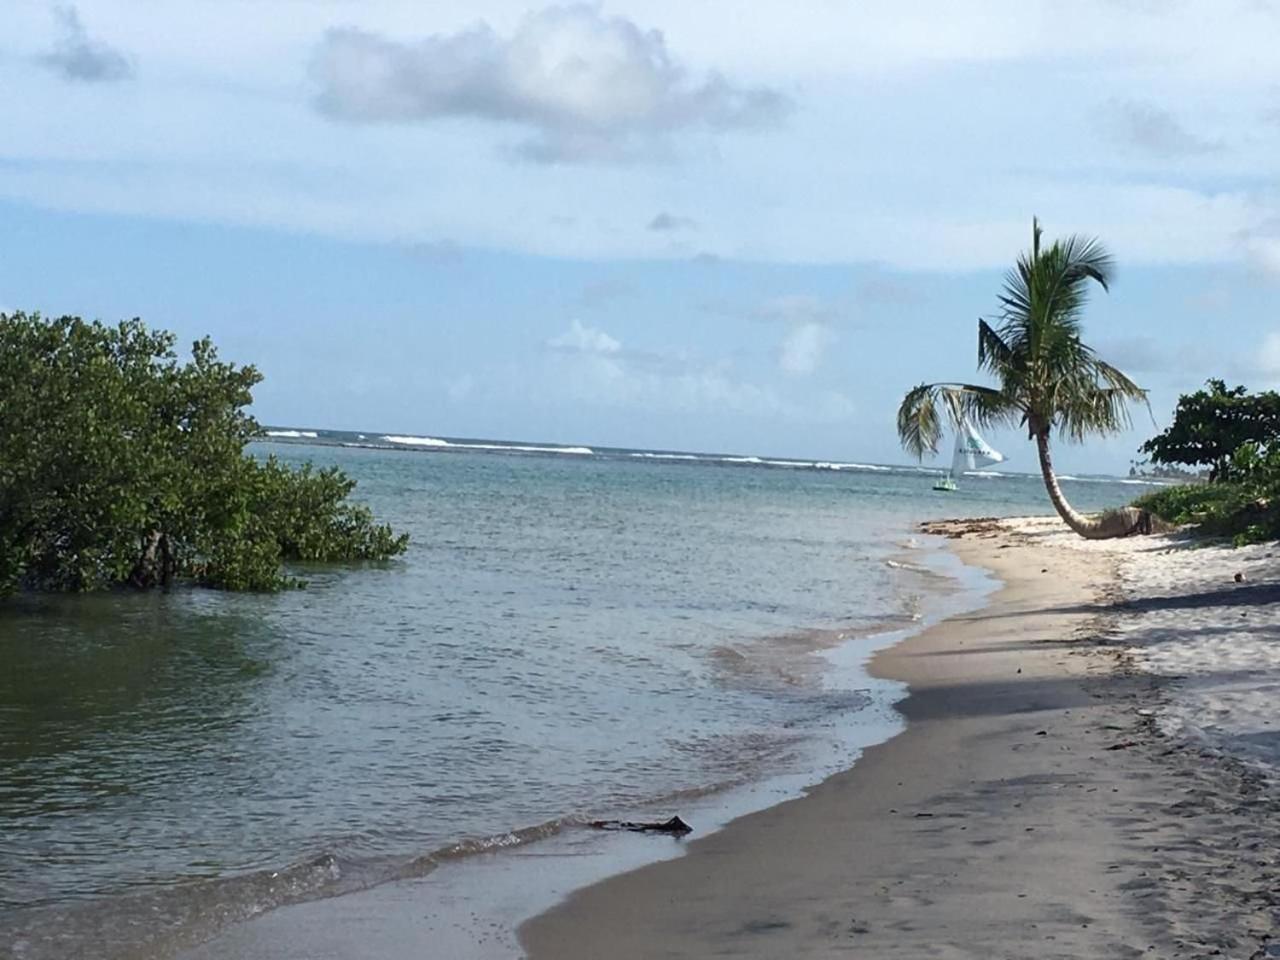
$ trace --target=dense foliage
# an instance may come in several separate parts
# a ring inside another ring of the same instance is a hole
[[[1280,442],[1280,396],[1273,392],[1250,394],[1241,386],[1228,389],[1222,380],[1209,380],[1208,389],[1180,397],[1173,426],[1141,448],[1161,461],[1211,465],[1210,482],[1178,485],[1143,496],[1134,504],[1171,523],[1193,524],[1207,534],[1231,536],[1238,544],[1280,539]]]
[[[1268,541],[1280,538],[1280,450],[1264,448],[1254,442],[1245,442],[1229,457],[1225,469],[1230,479],[1215,482],[1177,485],[1144,496],[1135,503],[1172,524],[1196,524],[1203,533],[1232,537],[1239,544]]]
[[[207,586],[241,590],[273,590],[295,583],[283,571],[285,561],[384,560],[403,551],[408,539],[375,522],[367,509],[346,500],[355,483],[336,470],[291,469],[272,458],[262,462],[244,453],[246,444],[261,431],[246,409],[260,376],[254,368],[222,362],[208,338],[196,342],[186,363],[177,358],[173,334],[148,329],[138,319],[110,326],[73,317],[48,320],[36,314],[0,314],[0,594],[20,589],[83,591],[126,585],[143,588],[182,579]]]
[[[1280,438],[1280,394],[1271,391],[1249,394],[1243,386],[1228,388],[1223,380],[1210,379],[1207,383],[1208,389],[1180,396],[1173,422],[1167,430],[1143,444],[1141,452],[1149,456],[1153,462],[1163,464],[1206,465],[1210,467],[1210,480],[1232,480],[1232,455],[1244,445],[1251,443],[1270,449]]]

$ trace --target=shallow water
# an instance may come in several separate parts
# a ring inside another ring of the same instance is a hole
[[[21,957],[63,956],[96,944],[100,955],[153,955],[272,906],[427,872],[447,859],[555,833],[567,822],[652,808],[671,798],[808,771],[871,699],[855,678],[832,683],[829,651],[849,638],[908,627],[948,584],[904,557],[913,521],[937,515],[1042,513],[1048,504],[1035,478],[974,477],[943,498],[921,472],[638,457],[635,451],[558,454],[437,448],[428,452],[298,445],[271,449],[289,458],[339,464],[360,481],[358,495],[413,540],[407,556],[379,568],[306,570],[309,589],[270,597],[179,591],[168,595],[25,599],[0,609],[0,923]],[[1069,494],[1085,509],[1127,501],[1132,485],[1066,482]]]

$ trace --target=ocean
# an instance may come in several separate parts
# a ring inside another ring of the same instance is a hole
[[[430,873],[445,864],[584,832],[591,819],[682,816],[736,790],[770,801],[851,763],[861,748],[894,732],[897,688],[870,679],[861,667],[869,652],[939,616],[976,604],[986,584],[913,529],[917,521],[941,516],[1043,514],[1050,509],[1038,477],[997,472],[965,477],[954,494],[930,489],[938,471],[908,467],[279,428],[255,453],[340,467],[360,482],[355,496],[412,539],[408,554],[386,565],[299,568],[309,587],[276,595],[239,595],[181,589],[166,594],[20,598],[0,608],[0,954],[31,960],[71,956],[163,958],[272,908],[343,895]],[[1110,478],[1070,478],[1062,487],[1086,511],[1126,503],[1144,486]]]

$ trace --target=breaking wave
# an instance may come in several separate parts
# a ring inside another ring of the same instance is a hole
[[[552,454],[593,455],[596,451],[584,446],[552,446],[461,442],[431,437],[399,436],[385,435],[381,439],[390,443],[408,446],[414,446],[438,449],[481,450],[501,452],[544,453]]]
[[[1115,483],[1127,485],[1158,486],[1169,486],[1173,482],[1154,478],[1132,478],[1084,477],[1069,475],[1059,475],[1058,480],[1063,481],[1069,481],[1085,483]]]
[[[845,470],[884,472],[892,472],[895,468],[886,466],[848,462],[816,461],[764,458],[756,456],[703,455],[693,454],[637,451],[628,453],[629,458],[665,461],[711,463],[752,466],[762,466],[797,469],[838,471]]]

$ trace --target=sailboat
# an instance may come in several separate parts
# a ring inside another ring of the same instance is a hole
[[[956,443],[951,466],[946,475],[933,485],[934,490],[951,492],[957,489],[956,479],[966,471],[1003,462],[1006,458],[987,443],[970,423],[962,417],[957,417]]]

